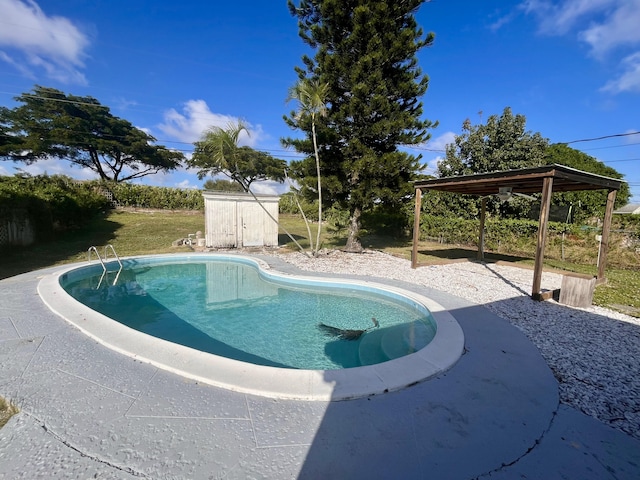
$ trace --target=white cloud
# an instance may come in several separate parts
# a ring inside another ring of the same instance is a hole
[[[590,46],[591,54],[597,58],[601,59],[608,53],[619,47],[632,47],[640,43],[640,0],[566,0],[562,2],[553,2],[546,0],[527,0],[518,7],[523,11],[538,18],[540,32],[547,35],[564,35],[573,30],[577,30],[577,38]]]
[[[452,131],[448,131],[430,140],[426,146],[426,148],[437,150],[445,150],[446,145],[454,142],[456,134]]]
[[[615,79],[608,82],[603,86],[601,90],[615,94],[627,91],[631,92],[635,91],[640,93],[640,52],[636,52],[623,60],[622,64],[626,71],[622,75]]]
[[[537,17],[541,33],[552,35],[562,35],[567,33],[575,24],[586,16],[594,15],[604,10],[609,9],[625,0],[566,0],[563,2],[554,2],[547,0],[526,0],[518,7],[527,14],[531,14]]]
[[[436,157],[431,159],[426,162],[426,167],[424,171],[424,173],[430,174],[433,175],[437,172],[438,166],[438,165],[441,161],[445,159],[445,157],[443,156],[438,156]]]
[[[2,52],[0,59],[14,66],[27,76],[33,76],[34,71],[43,70],[48,77],[67,83],[86,84],[86,80],[81,70],[84,66],[85,51],[89,44],[88,38],[69,19],[58,16],[47,16],[35,1],[29,0],[0,0],[0,10],[2,14],[2,28],[0,28],[0,46],[5,49],[10,49],[12,53]]]
[[[257,181],[251,184],[251,191],[256,194],[269,195],[278,195],[284,193],[288,190],[288,185],[283,184],[269,180],[264,181]]]
[[[175,188],[190,189],[195,189],[199,188],[198,186],[194,185],[192,185],[189,179],[186,179],[182,181],[177,183],[175,186],[177,187]]]
[[[12,165],[11,169],[0,167],[0,174],[5,175],[12,176],[20,171],[25,172],[31,175],[64,175],[81,180],[93,180],[98,178],[98,175],[90,169],[86,168],[81,168],[70,163],[69,161],[55,158],[48,158],[29,164],[18,162],[3,162],[3,163]]]
[[[163,133],[177,140],[184,142],[192,143],[200,139],[205,131],[213,127],[225,128],[230,124],[236,124],[240,119],[232,116],[212,112],[204,100],[188,100],[184,105],[181,113],[174,109],[170,109],[164,113],[164,123],[160,124],[158,127]],[[264,136],[261,125],[255,126],[244,122],[247,126],[249,134],[242,132],[239,142],[242,145],[254,147]]]
[[[539,23],[540,32],[549,35],[563,35],[575,32],[576,38],[588,45],[592,56],[601,61],[607,57],[618,62],[625,71],[619,77],[607,82],[601,90],[615,94],[626,91],[640,91],[640,52],[636,50],[640,44],[640,0],[566,0],[559,2],[553,2],[549,0],[526,0],[518,6],[524,12],[536,17]]]
[[[597,58],[602,58],[608,53],[618,47],[633,46],[640,44],[640,0],[627,0],[617,2],[613,10],[598,21],[579,33],[579,38],[583,41],[590,45],[592,53]]]

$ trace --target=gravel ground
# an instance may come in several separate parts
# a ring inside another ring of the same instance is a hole
[[[561,401],[635,437],[640,439],[640,319],[595,306],[585,309],[568,307],[552,301],[538,302],[530,298],[533,276],[533,271],[511,266],[468,262],[429,266],[412,269],[409,261],[375,251],[367,251],[363,254],[348,254],[338,251],[329,251],[313,259],[299,253],[273,255],[306,271],[361,275],[399,280],[440,290],[482,305],[523,331],[538,348],[558,380]],[[558,274],[544,272],[542,282],[543,291],[560,287],[562,277]]]

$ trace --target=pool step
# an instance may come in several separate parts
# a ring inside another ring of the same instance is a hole
[[[364,334],[360,341],[359,352],[360,363],[363,365],[370,365],[383,362],[404,356],[417,351],[427,344],[433,337],[435,332],[432,328],[420,321],[417,321],[406,324],[402,324],[389,327],[371,330]]]
[[[433,337],[433,330],[428,328],[423,322],[416,321],[406,324],[401,324],[388,328],[382,338],[381,344],[381,348],[384,353],[389,359],[393,359],[413,353],[425,346]]]
[[[384,362],[391,359],[385,355],[381,348],[381,342],[384,335],[384,329],[376,329],[367,332],[361,337],[359,349],[359,357],[361,365],[371,365]]]

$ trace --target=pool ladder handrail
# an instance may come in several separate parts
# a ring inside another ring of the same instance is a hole
[[[109,248],[112,252],[119,265],[119,268],[115,278],[112,285],[116,285],[120,274],[123,268],[123,265],[113,246],[109,244],[104,247],[104,254],[102,258],[96,246],[90,246],[87,252],[89,263],[91,260],[91,253],[94,251],[103,269],[103,272],[100,279],[98,284],[97,289],[100,287],[105,276],[108,272],[105,262],[108,258],[108,254]]]

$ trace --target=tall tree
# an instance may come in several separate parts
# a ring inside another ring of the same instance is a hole
[[[317,133],[323,177],[323,203],[338,204],[350,213],[349,232],[346,251],[361,251],[359,237],[362,212],[379,204],[397,204],[412,193],[410,182],[421,168],[417,158],[397,150],[399,145],[410,145],[425,142],[429,137],[427,130],[436,125],[422,118],[422,105],[418,99],[427,91],[428,79],[418,66],[416,55],[421,48],[432,45],[434,34],[425,35],[416,23],[415,13],[424,0],[301,0],[298,4],[289,0],[290,13],[298,19],[299,33],[304,42],[316,51],[314,58],[302,57],[304,67],[296,69],[300,79],[307,78],[328,85],[326,102],[328,109],[326,118],[317,120]],[[307,139],[285,138],[283,143],[311,156],[305,160],[291,163],[291,171],[303,186],[309,187],[315,177],[311,123],[293,115],[284,118],[289,126],[307,133]]]
[[[230,124],[225,128],[213,127],[206,131],[200,141],[195,142],[195,147],[192,158],[186,161],[190,168],[198,169],[197,176],[201,179],[209,175],[213,176],[222,174],[242,186],[245,192],[250,192],[251,185],[254,181],[271,179],[280,182],[284,181],[286,162],[246,146],[239,146],[239,140],[242,133],[247,133],[247,128],[241,121],[236,124]]]
[[[326,100],[328,92],[328,83],[321,84],[316,80],[304,78],[298,81],[289,91],[288,100],[297,100],[299,107],[294,116],[298,122],[304,121],[303,117],[307,116],[311,123],[311,132],[316,168],[317,183],[318,205],[318,224],[315,250],[312,248],[314,254],[317,254],[319,250],[322,227],[322,191],[321,170],[316,131],[316,124],[317,118],[326,116],[327,112]]]
[[[506,107],[501,115],[491,115],[485,124],[473,125],[469,119],[464,120],[462,127],[462,134],[456,136],[453,143],[447,145],[445,149],[445,158],[438,164],[436,176],[444,177],[499,171],[545,165],[545,154],[549,142],[540,135],[526,130],[526,116],[519,114],[513,115],[510,108]],[[502,202],[493,196],[487,200],[487,211],[505,217],[521,217],[526,215],[532,207],[532,201],[514,197],[510,202]],[[474,216],[478,211],[476,198],[439,193],[434,196],[450,212],[462,212],[466,215]]]
[[[552,144],[545,150],[545,164],[559,164],[591,173],[621,180],[624,176],[616,170],[593,157],[570,147],[565,144]],[[558,193],[553,195],[553,205],[572,207],[571,211],[574,222],[582,221],[593,216],[602,216],[607,198],[607,190],[596,190],[592,191],[582,191]],[[630,196],[629,183],[623,182],[616,196],[615,208],[620,207],[626,204]]]
[[[519,114],[514,116],[510,108],[506,107],[501,116],[493,115],[488,118],[486,124],[472,125],[469,119],[464,121],[462,127],[462,134],[455,137],[454,143],[447,145],[445,159],[438,164],[438,176],[442,177],[489,172],[537,166],[545,164],[545,154],[548,143],[539,133],[532,133],[526,130],[526,116]]]
[[[21,105],[13,109],[4,108],[0,110],[0,124],[3,130],[0,142],[0,156],[14,160],[29,163],[52,157],[67,160],[74,165],[93,170],[101,179],[121,182],[177,168],[185,158],[182,154],[154,144],[155,138],[134,126],[126,120],[113,116],[108,107],[101,105],[95,98],[69,95],[55,89],[35,85],[33,91],[15,98]]]

